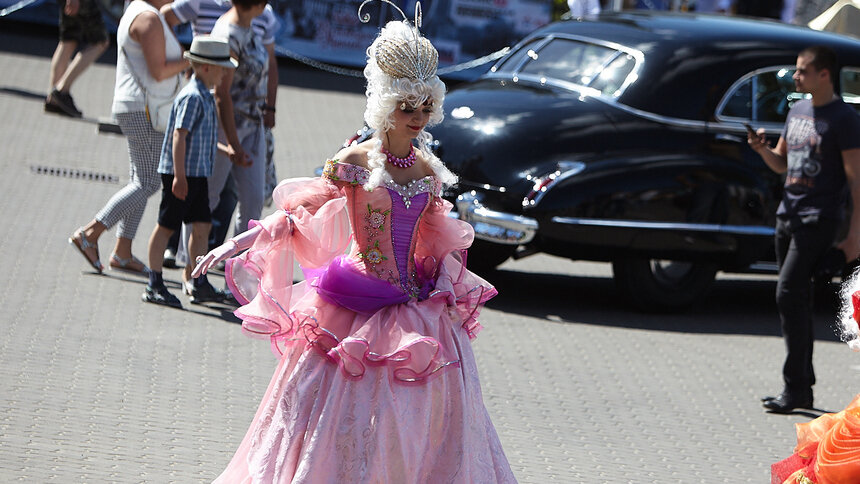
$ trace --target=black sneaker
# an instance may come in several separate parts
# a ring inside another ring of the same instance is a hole
[[[82,110],[78,109],[70,93],[64,93],[60,92],[60,93],[63,98],[77,115],[77,117],[82,117]]]
[[[181,309],[182,307],[181,301],[175,296],[169,292],[165,286],[154,288],[150,287],[148,283],[142,296],[142,301]]]
[[[54,112],[76,118],[82,117],[82,113],[75,106],[70,94],[61,92],[54,88],[45,100],[45,110],[49,112]]]
[[[61,108],[57,106],[52,103],[50,97],[47,97],[44,103],[44,110],[45,112],[61,114],[66,114]]]
[[[225,298],[223,293],[214,288],[208,281],[199,285],[195,285],[192,281],[188,281],[183,284],[184,291],[189,297],[190,302],[193,304],[200,304],[210,302],[223,302]]]

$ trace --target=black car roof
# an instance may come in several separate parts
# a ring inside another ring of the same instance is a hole
[[[860,66],[860,39],[776,22],[716,15],[639,11],[606,12],[593,18],[555,22],[533,33],[535,37],[553,33],[574,35],[612,41],[643,52],[645,59],[638,80],[627,89],[618,101],[632,107],[667,116],[703,120],[710,119],[717,104],[725,92],[740,76],[760,68],[778,65],[794,65],[798,51],[815,44],[828,45],[836,51],[841,65]]]
[[[596,17],[556,22],[548,25],[537,32],[583,33],[590,32],[601,37],[612,36],[617,42],[646,51],[657,38],[662,44],[680,46],[694,42],[699,43],[718,42],[745,39],[750,42],[764,41],[801,48],[814,44],[843,45],[847,48],[860,48],[860,39],[783,23],[776,21],[719,15],[641,11],[624,11],[620,12],[606,12]]]

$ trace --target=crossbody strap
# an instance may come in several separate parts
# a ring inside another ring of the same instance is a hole
[[[147,96],[148,94],[143,82],[141,80],[136,74],[132,66],[132,62],[125,49],[122,45],[121,51],[126,60],[127,65],[130,73],[135,81],[139,86],[144,95]],[[172,96],[175,97],[178,93],[180,86],[180,78],[178,73],[176,76],[174,76],[176,83]]]

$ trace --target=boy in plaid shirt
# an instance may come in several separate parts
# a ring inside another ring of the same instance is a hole
[[[141,299],[147,302],[181,308],[180,300],[168,291],[163,280],[162,271],[164,250],[172,233],[180,228],[183,222],[191,223],[192,231],[189,249],[191,261],[208,250],[208,236],[211,226],[211,214],[209,208],[207,179],[211,174],[217,143],[218,126],[214,98],[210,91],[220,82],[226,70],[237,66],[236,60],[231,59],[227,40],[208,36],[194,37],[190,50],[183,55],[190,60],[194,74],[189,82],[180,92],[174,101],[162,149],[158,171],[162,177],[163,189],[157,224],[150,238],[149,249],[150,280]],[[223,300],[223,295],[212,286],[205,277],[191,279],[192,264],[187,264],[183,276],[183,290],[194,304]]]

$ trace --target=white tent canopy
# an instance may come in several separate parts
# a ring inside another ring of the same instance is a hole
[[[816,30],[823,30],[860,37],[860,0],[840,0],[807,24],[809,27]]]

